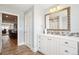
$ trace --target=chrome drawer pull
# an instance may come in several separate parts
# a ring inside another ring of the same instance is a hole
[[[52,39],[47,39],[50,40]]]
[[[65,50],[65,52],[68,52],[68,50]]]
[[[65,42],[65,44],[68,44],[68,42]]]

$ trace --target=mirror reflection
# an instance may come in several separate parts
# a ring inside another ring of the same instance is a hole
[[[45,19],[46,23],[45,26],[46,24],[46,29],[49,30],[58,30],[56,31],[60,30],[64,30],[62,31],[67,30],[67,31],[70,30],[70,8],[68,7],[69,8],[65,8],[56,12],[48,14],[45,15]]]

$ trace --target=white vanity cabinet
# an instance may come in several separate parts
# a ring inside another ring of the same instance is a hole
[[[50,35],[40,35],[39,38],[39,51],[43,53],[43,54],[52,55],[78,55],[78,51],[79,47],[78,49],[79,46],[78,41],[79,43],[79,38],[73,37],[60,36],[54,35],[48,36]]]
[[[39,39],[39,51],[45,54],[47,54],[54,55],[59,54],[59,44],[58,40],[57,40],[53,37],[54,38],[45,36],[40,36]],[[58,45],[57,46],[57,44],[58,44]],[[52,47],[53,47],[53,48],[52,49]],[[58,48],[58,49],[57,50],[57,48]],[[58,51],[58,52],[57,53],[57,51]]]
[[[57,40],[54,39],[56,38],[48,37],[47,36],[48,48],[47,46],[48,50],[48,54],[55,55],[57,54]],[[52,49],[52,47],[53,47],[53,48]]]
[[[61,45],[60,50],[60,54],[67,55],[78,55],[78,47],[79,49],[78,45],[78,41],[79,43],[78,38],[62,38],[62,40],[60,40],[60,47]]]
[[[48,53],[48,48],[47,47],[48,45],[47,38],[43,36],[41,36],[38,38],[42,40],[39,41],[39,51],[43,53],[48,54],[47,51]]]

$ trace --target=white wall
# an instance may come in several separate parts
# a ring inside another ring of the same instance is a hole
[[[0,13],[6,13],[14,15],[17,15],[18,17],[18,45],[24,44],[24,12],[18,12],[18,10],[13,10],[2,7],[0,7]]]
[[[43,28],[42,24],[44,20],[43,18],[42,20],[42,16],[44,16],[42,13],[42,11],[39,5],[35,5],[34,8],[34,51],[37,51],[38,47],[38,34],[42,34],[42,26]]]
[[[51,4],[52,5],[48,4],[44,4],[46,5],[40,4],[36,5],[34,5],[34,51],[37,51],[38,49],[38,36],[39,34],[43,34],[44,25],[45,17],[44,19],[45,13],[46,10],[45,9],[49,8],[49,6],[53,5]]]
[[[0,12],[0,52],[1,54],[2,42],[2,36],[1,38],[2,34],[2,30],[1,26],[2,22],[2,14]]]
[[[40,5],[34,5],[35,6],[29,9],[28,11],[25,13],[25,27],[26,29],[25,29],[26,34],[25,35],[26,37],[25,37],[25,42],[27,46],[28,46],[35,52],[38,50],[38,34],[42,34],[42,28],[44,27],[42,25],[44,21],[43,17],[44,18],[43,12],[41,12],[42,11],[41,8],[39,8],[40,7]],[[29,31],[28,31],[28,28],[29,28]],[[31,40],[31,43],[30,43],[30,40]],[[29,41],[28,43],[27,41]],[[32,46],[30,44],[32,44]],[[30,22],[27,22],[30,21]],[[28,24],[28,23],[30,23]],[[29,25],[30,24],[30,26]],[[29,27],[28,26],[29,26]],[[29,36],[28,36],[29,35]],[[29,37],[29,38],[28,37]],[[29,45],[30,45],[30,46]],[[31,46],[31,47],[30,46]]]
[[[25,37],[25,43],[27,43],[28,40],[28,37],[29,37],[29,41],[31,40],[32,41],[32,47],[30,48],[35,52],[38,50],[38,34],[42,34],[43,33],[43,28],[44,28],[44,12],[45,10],[44,9],[48,8],[48,6],[50,6],[50,5],[35,5],[26,12],[25,12],[25,27],[26,29],[25,29],[26,34],[25,34],[26,37]],[[30,23],[31,27],[30,26],[28,27],[26,23],[28,22],[28,18],[29,18]],[[30,32],[27,33],[28,28],[30,27],[29,31],[31,29],[31,35]],[[28,42],[27,46],[28,46],[28,44],[30,45],[30,42]],[[29,33],[29,36],[28,36],[28,33]],[[32,20],[32,22],[30,20]],[[29,16],[27,17],[27,16]],[[31,36],[33,36],[31,37]],[[30,18],[29,17],[30,17]]]
[[[34,37],[33,39],[34,33],[33,23],[34,17],[34,13],[33,15],[34,11],[33,12],[34,8],[32,7],[26,12],[25,13],[25,43],[27,46],[31,48],[31,50],[33,50],[34,44],[33,45],[34,41]]]
[[[24,13],[23,12],[19,14],[18,21],[18,45],[20,45],[24,44],[24,28],[25,30],[24,23]]]
[[[71,5],[71,16],[70,14],[71,18],[71,31],[74,32],[79,32],[79,26],[78,28],[79,24],[79,4],[75,5]]]

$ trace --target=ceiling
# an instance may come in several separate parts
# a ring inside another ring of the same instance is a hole
[[[18,11],[23,12],[27,11],[27,10],[33,6],[32,4],[0,4],[0,8],[5,8]]]
[[[17,22],[17,16],[13,15],[7,14],[2,13],[2,22],[5,23],[13,23]]]
[[[36,4],[0,4],[0,8],[6,8],[12,10],[21,11],[19,12],[24,12],[28,10],[30,9],[28,8],[30,8],[34,5]],[[54,6],[54,4],[37,4],[35,5],[39,5],[41,9],[46,9],[50,7],[50,6]]]

